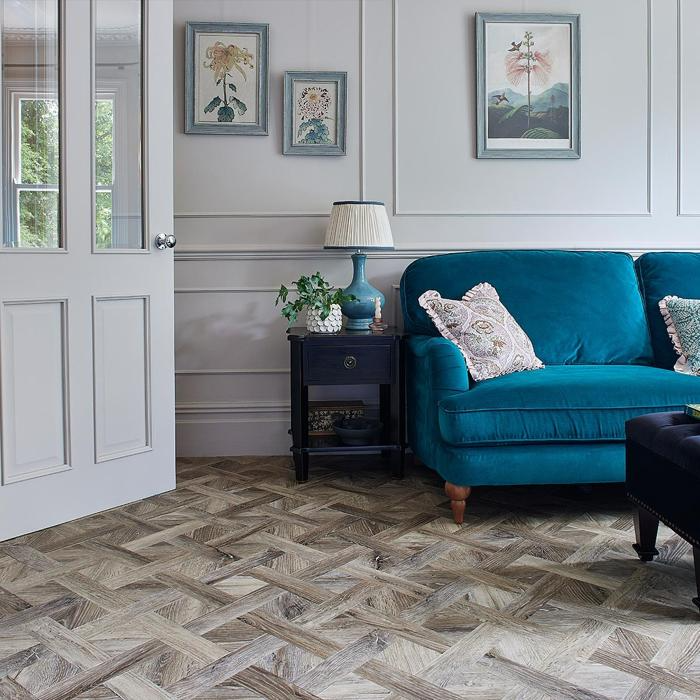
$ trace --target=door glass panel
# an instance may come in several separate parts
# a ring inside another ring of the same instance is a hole
[[[142,249],[144,245],[142,202],[142,0],[95,0],[94,10],[95,42],[95,104],[94,109],[95,165],[95,242],[97,250]]]
[[[3,248],[62,248],[60,211],[59,84],[58,0],[13,0],[0,3],[0,20],[2,56],[2,169],[2,204]]]

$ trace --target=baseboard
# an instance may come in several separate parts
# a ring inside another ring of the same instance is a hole
[[[232,402],[177,402],[176,407],[176,452],[178,457],[211,456],[261,456],[289,455],[292,437],[288,433],[291,424],[290,401],[266,400]],[[365,416],[378,418],[379,406],[363,396],[352,395],[348,398],[360,398],[365,403]],[[316,397],[331,400],[333,395]]]

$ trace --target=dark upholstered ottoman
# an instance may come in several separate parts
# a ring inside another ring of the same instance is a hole
[[[626,483],[628,496],[638,507],[635,520],[637,542],[634,546],[641,561],[651,561],[658,552],[655,547],[659,519],[694,547],[695,574],[698,587],[698,596],[693,602],[700,607],[700,422],[679,412],[644,415],[626,422]]]

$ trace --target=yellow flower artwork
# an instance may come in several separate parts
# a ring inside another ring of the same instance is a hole
[[[222,96],[216,95],[211,100],[204,108],[204,113],[209,113],[217,109],[217,121],[222,122],[233,122],[237,111],[240,116],[245,114],[248,108],[244,101],[235,96],[238,89],[231,71],[235,69],[246,82],[249,72],[255,68],[253,55],[247,50],[233,44],[225,45],[222,41],[217,41],[206,49],[206,59],[203,65],[213,72],[217,86],[222,85]]]
[[[185,133],[256,135],[268,135],[269,51],[269,26],[264,23],[240,22],[185,22]]]

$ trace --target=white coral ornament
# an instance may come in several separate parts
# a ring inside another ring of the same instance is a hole
[[[321,319],[321,311],[318,309],[309,309],[307,315],[307,330],[314,333],[336,333],[340,331],[342,327],[342,314],[340,304],[332,304],[330,313],[326,319]]]

